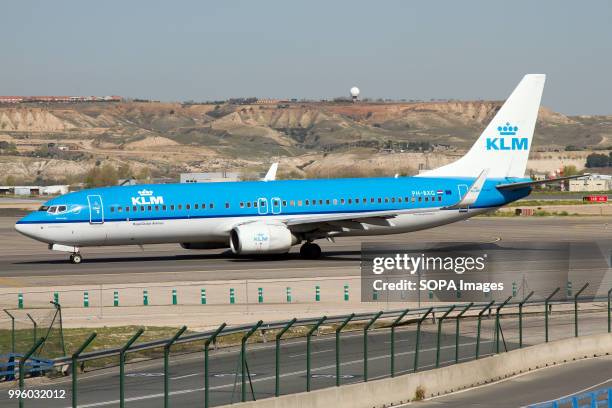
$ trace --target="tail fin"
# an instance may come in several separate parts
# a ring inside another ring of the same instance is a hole
[[[494,178],[513,177],[524,177],[545,80],[545,74],[529,74],[524,77],[466,155],[454,162],[436,169],[419,174],[424,177],[477,177],[484,169],[488,169],[488,177]]]

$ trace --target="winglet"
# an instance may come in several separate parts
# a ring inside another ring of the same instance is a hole
[[[266,181],[274,181],[276,178],[276,174],[279,162],[274,162],[270,167],[264,178],[261,180]]]
[[[476,202],[479,196],[483,186],[486,180],[489,169],[485,169],[481,171],[481,172],[474,182],[473,182],[468,191],[460,201],[456,204],[452,206],[445,208],[451,209],[464,208],[468,207]]]

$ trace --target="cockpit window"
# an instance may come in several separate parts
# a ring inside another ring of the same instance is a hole
[[[48,211],[49,207],[50,206],[41,206],[38,210],[38,211],[42,211],[44,212]]]
[[[53,214],[57,212],[57,206],[51,206],[49,207],[47,212],[51,214]]]
[[[68,209],[67,208],[65,205],[62,205],[58,206],[57,212],[60,213],[64,212]]]

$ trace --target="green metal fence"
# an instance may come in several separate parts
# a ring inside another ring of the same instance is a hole
[[[71,355],[54,359],[56,369],[69,366],[72,378],[67,394],[75,407],[85,396],[80,385],[87,377],[79,374],[79,369],[89,371],[115,364],[119,364],[119,387],[117,395],[121,408],[126,404],[126,391],[130,385],[126,378],[126,365],[138,365],[145,355],[149,360],[163,357],[163,384],[158,391],[165,407],[172,406],[174,398],[180,398],[186,393],[174,390],[169,380],[174,357],[190,352],[199,362],[201,352],[201,386],[188,391],[197,395],[205,407],[280,395],[411,373],[480,358],[514,349],[568,337],[611,331],[612,289],[603,297],[580,297],[588,285],[583,283],[568,300],[560,287],[539,296],[540,300],[533,300],[533,292],[522,298],[513,297],[485,302],[429,305],[423,308],[407,308],[365,313],[264,323],[260,321],[253,324],[231,327],[224,324],[214,330],[199,333],[189,332],[183,327],[171,338],[145,342],[137,342],[145,330],[139,329],[122,347],[89,351],[90,343],[103,344],[105,339],[93,332]],[[25,336],[26,329],[17,329],[10,317],[13,311],[7,310],[6,328],[2,334],[4,354],[16,350],[19,336]],[[44,345],[33,319],[27,330],[27,340],[21,342],[28,346],[21,359],[26,360]],[[28,366],[24,361],[19,365],[23,375],[18,375],[23,389]],[[105,360],[110,363],[99,365],[94,363]],[[221,383],[229,377],[232,382]]]

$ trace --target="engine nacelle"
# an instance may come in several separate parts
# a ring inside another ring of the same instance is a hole
[[[289,252],[291,246],[297,244],[299,240],[285,225],[277,224],[267,224],[258,222],[236,226],[230,231],[230,246],[234,254],[280,254]]]

